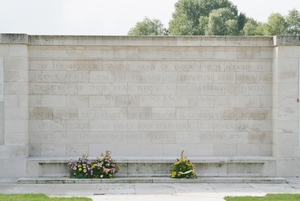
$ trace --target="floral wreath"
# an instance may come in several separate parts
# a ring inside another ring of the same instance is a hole
[[[81,157],[83,158],[79,158],[78,161],[71,160],[68,164],[68,168],[70,173],[70,177],[73,178],[113,178],[113,175],[118,172],[119,169],[120,171],[120,168],[111,157],[111,152],[107,150],[105,156],[102,152],[101,156],[103,157],[99,158],[97,156],[97,159],[93,161],[89,161],[88,159],[88,155],[86,154]]]
[[[184,149],[181,153],[181,158],[176,160],[178,161],[174,163],[171,169],[171,178],[197,178],[197,176],[194,169],[195,169],[194,163],[193,165],[186,157],[183,157]]]
[[[111,151],[106,151],[106,154],[101,154],[102,158],[97,158],[97,160],[93,163],[92,167],[94,178],[113,178],[113,174],[117,172],[120,168],[116,164],[114,160],[112,160],[111,155],[110,157]]]

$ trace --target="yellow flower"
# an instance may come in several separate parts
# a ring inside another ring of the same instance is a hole
[[[180,161],[176,162],[173,164],[176,165],[180,164]]]
[[[82,168],[77,169],[80,171],[82,171]]]
[[[182,161],[185,162],[186,162],[187,158],[183,158]]]
[[[175,177],[176,176],[176,172],[174,170],[171,175],[171,177]]]

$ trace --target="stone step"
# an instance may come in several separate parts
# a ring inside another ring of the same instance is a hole
[[[279,177],[200,177],[192,179],[178,179],[166,177],[118,177],[111,179],[81,179],[62,177],[38,177],[36,178],[19,178],[17,183],[28,184],[68,184],[77,183],[81,184],[102,183],[260,183],[279,184],[286,183],[285,178]]]
[[[195,166],[196,175],[201,178],[210,177],[252,177],[276,177],[276,160],[272,157],[188,157]],[[176,160],[176,157],[161,157],[114,157],[114,159],[120,167],[120,170],[115,177],[131,177],[129,178],[138,177],[168,177],[170,174],[170,170],[173,164]],[[28,157],[28,176],[33,178],[37,177],[69,177],[69,172],[67,168],[71,157]],[[96,157],[90,157],[91,159],[96,159]]]

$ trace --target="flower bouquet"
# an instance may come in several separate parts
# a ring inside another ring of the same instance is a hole
[[[69,170],[71,179],[72,178],[89,178],[93,177],[92,171],[92,167],[91,162],[87,160],[88,155],[83,155],[81,159],[80,157],[78,161],[71,160],[68,165]]]
[[[116,164],[114,160],[113,161],[110,155],[111,153],[110,151],[106,151],[106,154],[101,154],[102,157],[101,158],[97,158],[97,160],[93,162],[92,166],[93,176],[95,178],[113,178],[113,174],[117,172],[120,168]]]
[[[110,151],[106,151],[106,154],[101,154],[102,157],[100,158],[97,157],[97,159],[93,161],[90,161],[87,159],[88,155],[87,154],[82,156],[78,161],[71,160],[68,165],[68,168],[70,173],[70,177],[73,178],[113,178],[114,173],[118,172],[119,168],[120,169],[110,155],[111,153]]]
[[[194,170],[195,166],[185,157],[183,157],[183,152],[185,151],[182,151],[181,154],[181,158],[176,160],[178,161],[174,163],[171,170],[171,177],[174,178],[197,178],[196,174]]]

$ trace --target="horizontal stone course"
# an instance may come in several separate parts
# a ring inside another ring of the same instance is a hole
[[[177,36],[142,36],[138,37],[130,36],[29,36],[29,44],[33,46],[36,45],[72,45],[87,46],[85,45],[94,46],[104,45],[111,46],[117,45],[124,46],[221,46],[273,46],[272,37],[241,37],[219,36],[208,36],[204,37],[194,36],[182,36],[178,38]]]
[[[252,176],[261,176],[262,174],[266,174],[262,168],[266,165],[268,167],[274,163],[274,158],[270,157],[220,157],[188,157],[196,167],[196,172],[199,177],[208,176],[243,176],[248,175],[251,168]],[[116,174],[117,178],[127,176],[136,177],[140,176],[144,177],[146,176],[165,177],[170,175],[170,168],[176,160],[175,158],[167,157],[146,157],[148,156],[140,157],[132,157],[129,156],[125,157],[112,157],[120,167],[122,169]],[[45,177],[53,175],[68,175],[67,170],[63,168],[60,164],[67,164],[71,159],[78,160],[73,158],[59,157],[30,157],[28,161],[29,165],[31,166],[35,164],[35,173],[31,169],[29,174],[36,177],[41,176]],[[270,176],[275,172],[269,168],[267,175]],[[60,170],[60,172],[51,172],[51,165],[53,169]],[[89,156],[91,161],[97,158]]]
[[[105,185],[111,183],[117,183],[115,184],[122,183],[120,184],[127,183],[168,183],[173,183],[177,184],[188,183],[221,183],[225,184],[236,183],[234,184],[243,183],[252,183],[258,184],[256,183],[271,184],[286,184],[286,179],[282,177],[242,177],[201,177],[194,179],[177,179],[166,177],[119,177],[112,179],[80,179],[61,177],[45,177],[25,178],[21,178],[17,181],[22,184],[75,184],[73,183],[80,184],[93,184],[93,183],[97,184],[102,183]],[[128,190],[125,191],[128,192]]]

